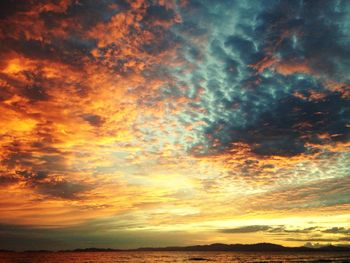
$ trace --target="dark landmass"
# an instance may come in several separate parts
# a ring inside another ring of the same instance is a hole
[[[269,243],[247,244],[224,244],[216,243],[218,244],[202,245],[191,246],[181,247],[175,247],[153,248],[140,248],[135,250],[140,251],[238,251],[245,252],[243,251],[252,252],[312,252],[350,252],[350,246],[326,246],[317,248],[305,247],[304,246],[300,247],[286,247],[279,245]]]
[[[228,244],[214,243],[216,244],[204,245],[185,246],[183,247],[178,246],[168,247],[146,247],[134,249],[123,249],[101,248],[88,248],[69,250],[61,250],[57,252],[109,252],[132,251],[225,251],[248,252],[350,252],[350,246],[336,246],[330,245],[316,248],[300,246],[302,247],[287,247],[280,245],[268,243],[248,244]],[[30,250],[25,252],[42,252],[44,253],[53,251],[41,250]],[[0,252],[15,252],[10,250],[0,250]]]
[[[116,249],[106,248],[86,248],[82,249],[66,250],[62,250],[58,252],[112,252],[123,251],[127,251],[125,250]]]
[[[54,251],[46,250],[26,250],[23,252],[28,253],[47,253],[52,252]]]
[[[267,252],[265,251],[274,252],[350,252],[350,246],[326,246],[317,248],[305,247],[286,247],[279,245],[269,243],[247,244],[225,244],[215,243],[217,244],[204,245],[200,245],[180,247],[175,246],[173,247],[146,247],[126,250],[116,249],[106,248],[108,249],[100,248],[92,248],[69,250],[65,250],[60,252],[105,252],[128,251],[228,251]]]

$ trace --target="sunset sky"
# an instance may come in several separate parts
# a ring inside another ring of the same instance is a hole
[[[0,0],[0,249],[68,249],[83,247],[133,248],[137,247],[223,243],[249,243],[268,242],[290,246],[313,244],[350,244],[350,0],[58,0]]]

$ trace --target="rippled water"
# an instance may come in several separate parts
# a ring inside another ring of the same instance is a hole
[[[11,263],[101,263],[124,262],[140,263],[157,262],[220,262],[224,263],[228,262],[237,263],[279,262],[323,262],[350,263],[350,253],[259,253],[237,252],[108,252],[70,253],[54,252],[52,253],[0,253],[0,263]]]

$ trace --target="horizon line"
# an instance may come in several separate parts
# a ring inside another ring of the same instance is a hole
[[[315,246],[286,246],[278,244],[265,242],[260,243],[248,243],[250,244],[234,243],[229,244],[223,243],[215,243],[198,245],[178,246],[150,247],[143,247],[124,249],[119,248],[103,247],[92,247],[78,248],[68,249],[48,250],[44,249],[32,250],[22,250],[0,249],[0,253],[3,252],[27,253],[34,252],[53,252],[51,253],[60,252],[129,252],[143,252],[147,251],[151,252],[172,251],[176,252],[177,251],[190,251],[191,248],[203,249],[207,248],[207,250],[191,250],[201,252],[209,251],[219,251],[234,252],[255,251],[259,252],[264,250],[280,252],[293,252],[291,251],[299,252],[303,250],[307,252],[327,250],[325,251],[330,252],[339,252],[339,250],[349,249],[350,253],[350,244],[343,244],[335,245],[330,243],[330,244]],[[218,248],[214,249],[208,249],[214,246],[222,246],[222,249]],[[234,248],[233,246],[240,246],[241,250],[240,251],[238,247]],[[226,250],[230,248],[235,250]]]

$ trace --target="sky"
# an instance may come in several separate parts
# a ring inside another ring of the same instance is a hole
[[[290,246],[330,244],[339,245],[350,243],[350,1],[344,0],[248,0],[50,0],[1,0],[0,5],[0,248],[20,250],[31,249],[66,249],[90,247],[133,248],[139,247],[225,243],[248,243],[269,242]]]

